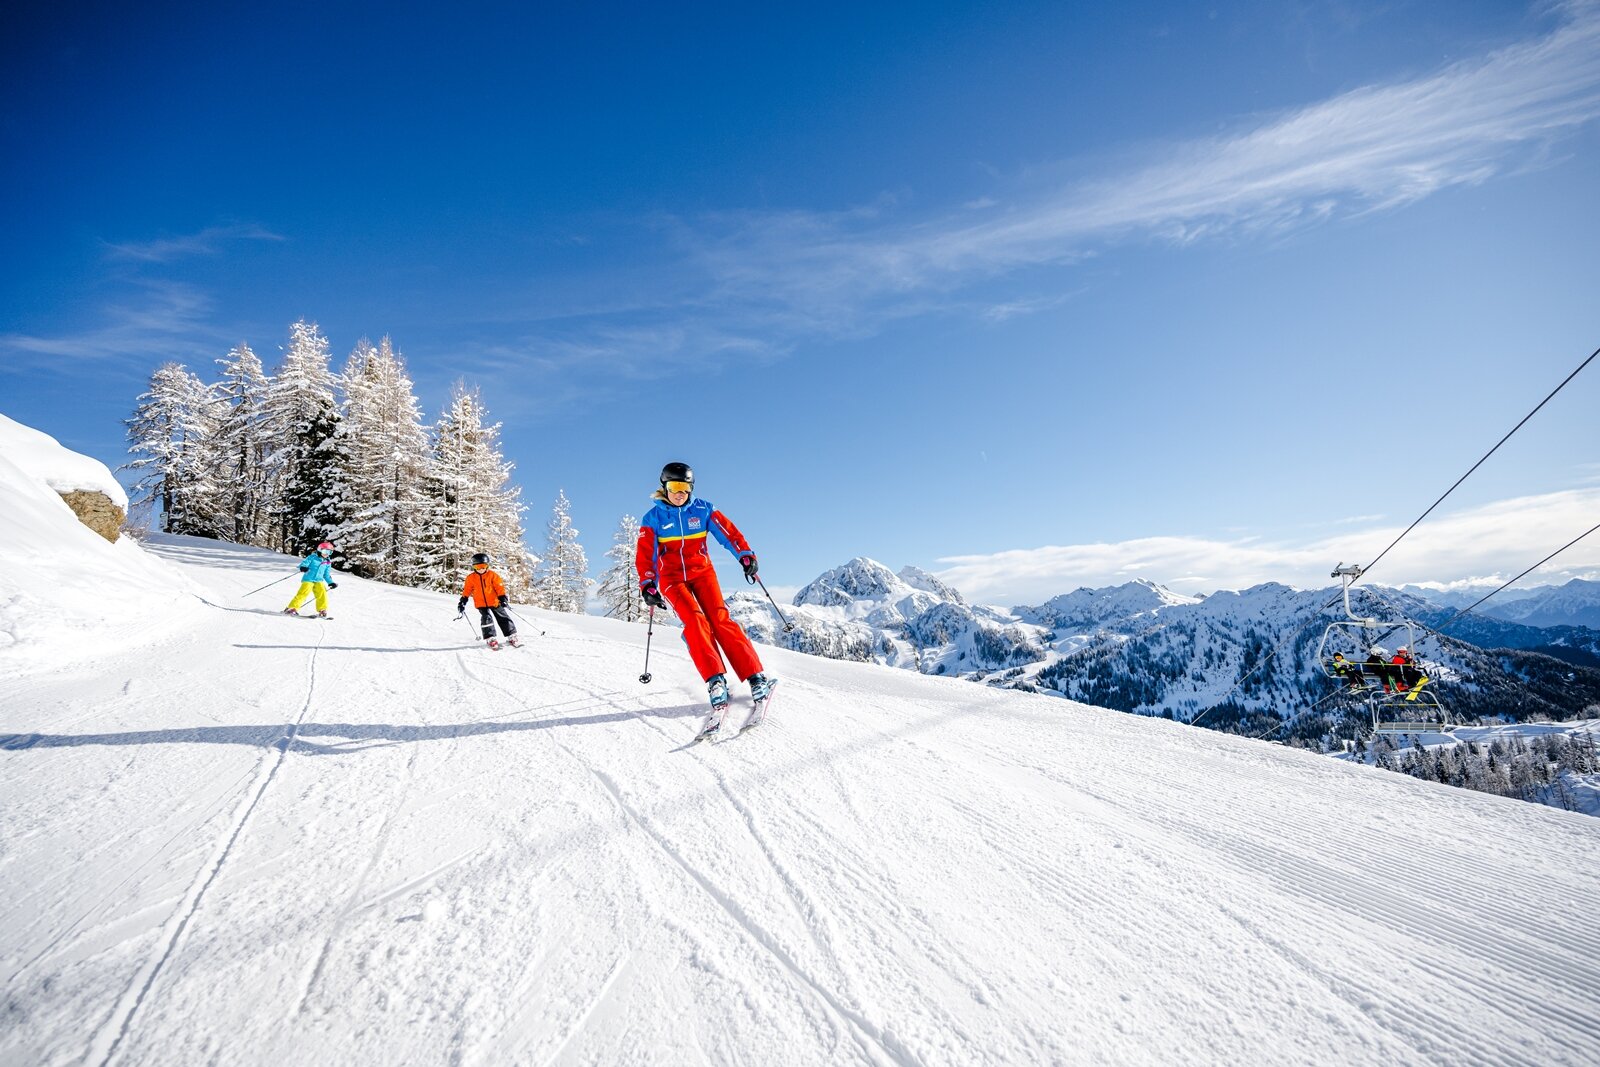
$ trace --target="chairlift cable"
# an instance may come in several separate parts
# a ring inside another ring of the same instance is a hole
[[[1437,628],[1423,627],[1438,635],[1446,628],[1493,596],[1497,594],[1579,542],[1600,529],[1600,524],[1596,524],[1564,545],[1486,595],[1468,607],[1460,610]]]
[[[1221,701],[1225,701],[1244,686],[1246,682],[1275,658],[1285,645],[1297,637],[1307,629],[1330,607],[1337,602],[1342,594],[1342,589],[1341,594],[1337,594],[1308,617],[1302,625],[1280,640],[1268,654],[1227,692],[1223,696],[1219,702],[1189,721],[1190,726],[1196,725],[1211,712],[1222,705]]]
[[[1458,487],[1488,459],[1513,435],[1590,363],[1600,356],[1600,348],[1597,348],[1557,386],[1458,479],[1370,563],[1363,570],[1362,577],[1374,566]]]
[[[1295,715],[1281,721],[1262,733],[1253,735],[1252,739],[1263,739],[1295,722],[1309,714],[1328,701],[1338,696],[1344,691],[1342,687],[1336,689]]]

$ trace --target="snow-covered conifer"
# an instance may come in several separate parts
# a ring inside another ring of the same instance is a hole
[[[294,553],[325,538],[336,519],[329,443],[340,421],[334,394],[334,379],[329,367],[329,345],[315,324],[300,320],[292,325],[284,361],[273,378],[267,394],[265,429],[273,448],[267,465],[275,547]]]
[[[363,338],[351,354],[342,378],[346,408],[333,440],[333,496],[337,504],[332,537],[353,570],[364,576],[404,585],[422,584],[422,533],[427,521],[425,492],[430,458],[427,435],[411,380],[387,336],[375,347]]]
[[[590,581],[586,575],[588,565],[585,553],[577,539],[578,532],[571,524],[570,504],[563,491],[559,491],[547,529],[547,548],[534,584],[534,603],[551,610],[572,613],[583,613]]]
[[[140,396],[133,416],[127,422],[131,453],[139,457],[125,467],[142,473],[134,486],[133,503],[159,505],[163,530],[174,533],[218,537],[221,511],[217,446],[218,425],[211,394],[199,378],[177,363],[167,362],[152,374],[148,390]]]
[[[449,591],[458,587],[473,551],[489,552],[514,601],[525,601],[531,591],[533,562],[522,541],[520,490],[510,484],[512,465],[504,460],[499,445],[499,423],[486,423],[487,415],[478,392],[458,383],[446,412],[435,426],[432,468],[429,481],[428,523],[423,535],[423,559],[427,585]]]
[[[610,564],[600,577],[596,592],[606,607],[608,616],[625,621],[634,621],[646,617],[647,608],[640,593],[635,560],[640,521],[631,514],[625,514],[619,522],[612,545],[605,555]]]
[[[247,344],[242,343],[216,362],[221,366],[222,380],[213,388],[219,400],[217,449],[219,461],[220,496],[225,521],[223,533],[237,543],[260,544],[267,535],[266,523],[269,504],[266,462],[271,449],[266,429],[268,382],[259,359]]]

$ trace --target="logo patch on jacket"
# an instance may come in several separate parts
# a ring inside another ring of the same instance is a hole
[[[662,526],[662,531],[673,529],[676,523],[667,523]]]
[[[701,518],[692,516],[686,520],[687,527],[691,529],[698,529],[701,525]]]

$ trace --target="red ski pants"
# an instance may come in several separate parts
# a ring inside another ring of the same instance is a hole
[[[705,681],[725,671],[719,648],[726,654],[738,678],[743,680],[763,669],[750,640],[740,626],[729,616],[715,572],[708,571],[702,575],[666,586],[661,590],[682,623],[691,658]]]

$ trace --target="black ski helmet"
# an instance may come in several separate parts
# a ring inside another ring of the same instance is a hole
[[[694,474],[692,470],[686,463],[673,461],[666,464],[662,469],[660,476],[660,484],[664,489],[669,481],[679,481],[688,483],[692,489],[694,482]]]
[[[470,561],[472,565],[484,564],[486,565],[490,563],[490,558],[488,554],[484,552],[477,552],[472,554]]]

